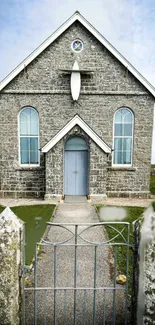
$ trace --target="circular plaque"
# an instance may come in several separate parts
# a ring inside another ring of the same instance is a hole
[[[79,39],[77,39],[73,41],[71,46],[73,51],[76,52],[81,52],[83,49],[83,42]]]

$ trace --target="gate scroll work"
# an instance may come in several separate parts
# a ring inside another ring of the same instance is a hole
[[[89,324],[97,325],[104,324],[108,325],[113,324],[119,325],[134,324],[131,320],[131,285],[132,271],[129,267],[131,263],[133,247],[130,243],[130,224],[126,222],[101,222],[92,224],[70,224],[48,223],[46,235],[42,241],[36,244],[36,249],[34,267],[29,276],[29,284],[25,285],[25,277],[27,280],[27,267],[23,268],[22,294],[23,298],[22,325],[55,325],[72,324],[76,325]],[[121,272],[127,278],[123,286],[118,280]],[[119,261],[121,254],[124,260],[122,271],[120,268]],[[110,236],[106,235],[110,232]]]

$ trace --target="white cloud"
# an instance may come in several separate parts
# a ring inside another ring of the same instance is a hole
[[[155,35],[155,22],[150,30],[150,16],[155,9],[155,5],[152,1],[148,1],[148,6],[145,1],[129,0],[79,0],[78,5],[76,0],[61,1],[43,0],[25,0],[21,2],[21,0],[14,0],[10,6],[0,4],[0,9],[3,25],[1,29],[0,41],[2,45],[0,52],[0,80],[8,73],[28,55],[72,14],[75,10],[79,10],[121,53],[143,74],[152,82],[155,84],[155,79],[154,75],[155,69],[155,60],[153,47]]]
[[[150,23],[149,18],[155,5],[150,0],[150,6],[144,6],[143,1],[129,0],[79,0],[78,5],[76,0],[61,1],[43,0],[25,0],[21,2],[21,0],[14,0],[12,6],[4,6],[1,11],[1,3],[0,6],[0,11],[3,19],[3,25],[1,29],[0,41],[3,45],[0,51],[0,80],[8,73],[28,55],[72,14],[75,10],[79,10],[121,53],[142,73],[151,81],[155,84],[154,69],[155,71],[155,62],[153,46],[155,23],[150,33]],[[5,25],[4,21],[7,16]]]

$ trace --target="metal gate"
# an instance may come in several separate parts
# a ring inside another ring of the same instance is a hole
[[[34,262],[32,270],[24,265],[22,279],[22,325],[47,325],[52,324],[56,325],[71,324],[77,325],[86,324],[90,325],[111,324],[123,325],[130,324],[130,303],[129,294],[131,289],[128,285],[131,281],[132,276],[129,272],[129,260],[133,256],[129,256],[130,242],[130,224],[126,222],[101,222],[93,224],[64,224],[48,223],[46,235],[42,241],[36,244],[36,249]],[[123,254],[124,262],[123,277],[119,262],[121,253]],[[122,285],[121,282],[122,278],[126,279]]]

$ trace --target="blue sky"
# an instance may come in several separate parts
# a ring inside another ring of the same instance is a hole
[[[155,0],[62,0],[0,0],[0,81],[27,56],[38,46],[66,20],[77,10],[105,37],[124,55],[147,80],[155,86]],[[155,148],[154,150],[154,161],[155,159]]]
[[[155,86],[155,53],[154,49],[155,39],[155,0],[66,0],[68,1],[56,0],[0,0],[0,7],[0,80],[1,80],[57,28],[70,16],[74,13],[75,10],[79,10],[100,32]]]

